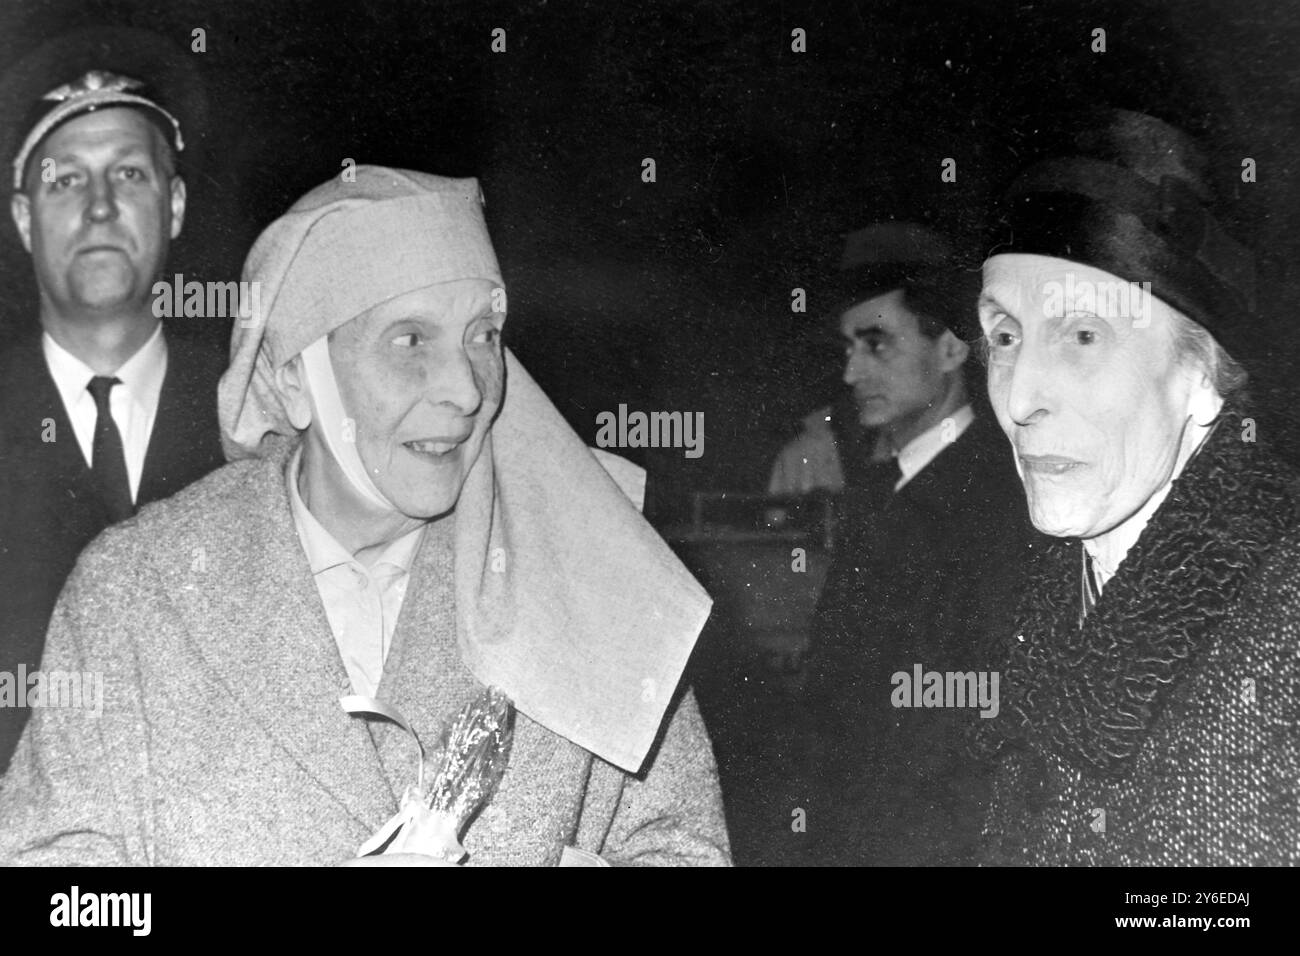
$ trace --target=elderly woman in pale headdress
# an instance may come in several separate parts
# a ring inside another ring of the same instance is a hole
[[[1034,525],[1056,538],[1027,580],[1016,626],[1007,633],[1000,713],[985,741],[999,758],[995,795],[986,830],[994,861],[1057,864],[1271,864],[1300,862],[1300,562],[1294,472],[1270,453],[1243,392],[1244,372],[1237,360],[1253,322],[1253,258],[1213,217],[1206,162],[1187,136],[1151,116],[1115,110],[1084,128],[1070,153],[1026,170],[1007,195],[1006,240],[985,263],[980,318],[987,343],[989,398],[1012,445]]]
[[[473,863],[724,863],[728,852],[713,757],[692,696],[677,685],[710,603],[640,515],[641,473],[625,461],[586,449],[501,342],[505,295],[475,181],[359,166],[354,183],[334,180],[310,192],[262,234],[245,265],[263,312],[240,321],[218,401],[227,455],[240,460],[101,538],[87,551],[61,599],[49,636],[48,667],[105,673],[104,716],[95,721],[74,710],[43,710],[28,728],[0,798],[4,854],[15,862],[325,864],[400,845],[421,859],[410,808],[431,790],[442,735],[462,709],[508,699],[515,716],[493,725],[495,791],[450,837],[459,857]]]

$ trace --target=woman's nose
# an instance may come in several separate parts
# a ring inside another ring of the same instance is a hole
[[[1007,373],[1006,398],[1007,413],[1018,424],[1029,424],[1047,414],[1051,403],[1052,378],[1060,370],[1054,370],[1049,356],[1040,348],[1022,347]]]
[[[435,402],[454,405],[463,415],[473,415],[482,403],[482,393],[474,367],[465,348],[451,349],[431,371],[428,391]]]

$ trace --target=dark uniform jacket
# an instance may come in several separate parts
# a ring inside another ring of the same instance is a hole
[[[982,721],[979,707],[895,707],[896,695],[912,703],[912,692],[900,690],[892,675],[937,672],[989,672],[989,644],[1009,627],[1014,595],[1022,584],[1025,561],[1035,538],[1010,446],[990,415],[978,415],[964,433],[894,494],[891,481],[873,489],[869,482],[847,490],[840,540],[813,623],[808,690],[818,742],[809,755],[803,783],[809,805],[807,828],[811,864],[924,865],[969,863],[975,861],[986,779],[965,745],[970,723]]]
[[[20,664],[29,672],[40,666],[46,629],[57,598],[82,549],[109,523],[41,348],[39,335],[0,352],[0,670],[17,678]],[[221,351],[201,341],[167,335],[168,363],[137,497],[137,506],[168,496],[223,464],[216,410],[216,385],[227,363]],[[0,707],[0,773],[6,768],[29,714],[28,708]]]

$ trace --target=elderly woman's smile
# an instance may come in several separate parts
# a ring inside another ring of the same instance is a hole
[[[500,334],[505,315],[492,312],[492,281],[467,279],[422,288],[389,300],[340,327],[330,339],[330,352],[345,413],[355,420],[354,438],[362,463],[378,489],[408,518],[428,519],[452,510],[503,398],[504,364]],[[334,463],[328,455],[319,457],[328,467]]]
[[[468,438],[468,434],[457,438],[432,439],[403,442],[403,446],[413,452],[427,457],[433,461],[439,461],[443,459],[451,452],[459,450],[460,444]]]
[[[1101,270],[1065,260],[1026,254],[996,255],[985,264],[980,316],[988,350],[990,398],[998,420],[1013,446],[1035,526],[1051,535],[1090,538],[1105,534],[1138,512],[1172,477],[1204,433],[1187,425],[1193,417],[1207,424],[1216,414],[1203,373],[1180,360],[1174,347],[1176,314],[1160,300],[1149,299],[1142,311],[1128,313],[1124,296],[1097,294],[1125,282]],[[1087,299],[1058,301],[1061,290],[1087,289]]]
[[[1056,455],[1040,455],[1020,454],[1019,458],[1022,471],[1032,473],[1036,475],[1066,475],[1084,466],[1083,462],[1074,459]]]

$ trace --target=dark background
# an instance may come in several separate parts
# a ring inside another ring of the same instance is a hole
[[[510,295],[509,341],[578,431],[592,442],[597,412],[618,407],[705,412],[705,455],[690,461],[678,450],[627,453],[651,469],[651,516],[662,524],[681,519],[692,489],[761,490],[771,459],[801,415],[830,399],[838,386],[838,350],[828,335],[817,282],[838,254],[840,233],[890,217],[927,221],[950,233],[976,267],[986,249],[986,208],[1014,172],[1100,103],[1148,110],[1207,136],[1231,227],[1261,255],[1260,338],[1251,346],[1263,434],[1295,459],[1292,368],[1299,343],[1290,317],[1297,290],[1297,181],[1300,8],[1289,2],[881,2],[872,4],[731,2],[497,4],[480,0],[341,4],[157,0],[99,3],[24,0],[0,11],[0,68],[8,68],[50,36],[94,23],[146,27],[165,37],[202,83],[206,116],[183,158],[191,199],[185,234],[173,248],[172,269],[196,279],[233,279],[256,234],[303,192],[340,171],[343,158],[481,178]],[[3,229],[0,255],[0,333],[12,335],[35,327],[35,282],[12,229]],[[808,313],[791,313],[791,288],[808,289]],[[1240,183],[1241,158],[1258,163],[1258,183]],[[190,53],[191,30],[206,29],[207,53]],[[807,53],[791,52],[791,29],[807,30]],[[490,52],[494,27],[507,30],[507,53]],[[939,179],[944,157],[957,160],[957,183]],[[657,183],[640,181],[644,157],[657,161]],[[1107,53],[1091,52],[1092,29],[1105,28]],[[225,338],[225,327],[180,330]]]

